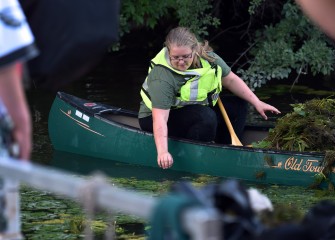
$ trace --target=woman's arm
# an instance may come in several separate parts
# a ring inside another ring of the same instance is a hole
[[[26,100],[22,82],[22,68],[21,64],[17,63],[0,69],[0,97],[4,103],[7,109],[9,114],[13,120],[14,124],[13,136],[18,145],[20,149],[19,158],[26,160],[30,158],[31,149],[32,141],[31,137],[32,131],[30,112],[26,102]]]
[[[265,120],[267,120],[267,117],[265,113],[267,111],[278,114],[280,113],[280,111],[274,107],[259,100],[259,99],[250,89],[241,78],[231,71],[228,75],[222,78],[222,85],[233,93],[237,96],[245,100],[254,106],[256,109]]]
[[[173,159],[171,155],[168,151],[168,130],[167,123],[169,115],[170,110],[166,110],[154,108],[152,109],[153,125],[153,131],[157,152],[157,160],[158,164],[160,167],[165,169],[171,167],[173,163]]]

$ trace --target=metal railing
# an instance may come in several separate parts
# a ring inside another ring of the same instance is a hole
[[[101,176],[93,176],[89,178],[79,177],[67,172],[54,169],[29,162],[20,161],[5,157],[0,157],[0,175],[3,180],[2,188],[0,191],[0,197],[3,196],[4,201],[0,202],[2,206],[2,217],[5,223],[5,229],[0,227],[0,239],[6,240],[11,239],[22,239],[20,218],[19,189],[20,182],[27,184],[35,188],[64,196],[73,200],[81,202],[87,197],[93,197],[95,206],[105,210],[120,211],[126,214],[135,215],[148,221],[159,198],[147,196],[133,191],[123,189],[112,185],[103,180]],[[186,210],[182,213],[182,225],[184,230],[190,235],[192,240],[219,240],[222,236],[222,223],[216,210],[203,207],[194,207]]]

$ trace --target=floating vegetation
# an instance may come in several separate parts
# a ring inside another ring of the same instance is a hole
[[[22,184],[20,192],[21,192],[21,202],[22,208],[21,212],[22,220],[22,230],[26,239],[84,239],[84,230],[88,223],[87,217],[81,205],[71,200],[61,198],[44,191],[35,190]],[[144,222],[136,217],[123,215],[118,213],[112,214],[105,212],[97,212],[89,225],[96,239],[104,239],[105,232],[112,226],[115,230],[115,232],[118,237],[117,239],[144,239]]]
[[[333,170],[335,159],[335,99],[333,95],[332,97],[321,99],[314,99],[304,102],[306,103],[292,104],[293,112],[285,115],[277,120],[276,127],[270,130],[267,138],[260,142],[252,144],[255,147],[277,149],[281,150],[298,151],[321,152],[325,154],[325,160],[323,163],[323,172],[315,176],[315,183],[313,187],[319,186],[323,182],[327,182],[329,190],[334,190],[334,186],[328,178],[329,175]]]
[[[260,144],[269,148],[273,148],[282,150],[297,151],[320,151],[335,150],[335,99],[331,98],[321,99],[322,100],[314,99],[302,104],[292,104],[293,108],[293,112],[285,115],[277,120],[276,127],[270,130],[269,135],[266,139],[256,145]]]
[[[255,175],[256,179],[264,179],[266,177],[266,173],[263,171],[259,171],[258,173],[257,171]]]
[[[266,211],[266,212],[261,213],[260,218],[261,221],[267,225],[265,226],[271,227],[275,227],[279,226],[284,223],[298,223],[303,219],[304,215],[303,211],[297,208],[298,207],[294,204],[284,204],[280,203],[278,204],[274,204],[275,207],[273,212]]]
[[[87,217],[81,205],[73,201],[56,196],[46,191],[41,191],[22,185],[20,190],[22,210],[21,212],[22,220],[22,230],[26,239],[84,239],[84,230],[87,225]],[[144,220],[136,216],[127,215],[117,212],[113,213],[103,212],[98,212],[89,224],[96,239],[104,239],[104,234],[108,228],[113,227],[118,240],[143,240],[147,238],[146,232],[149,227]],[[174,181],[161,179],[161,181],[147,180],[140,180],[134,177],[128,178],[108,178],[108,181],[118,186],[137,191],[152,196],[159,196],[169,191]],[[194,186],[201,187],[209,183],[218,182],[221,178],[205,175],[188,175],[179,180],[191,181]]]
[[[22,228],[25,239],[84,239],[84,231],[87,219],[81,205],[73,201],[61,198],[44,191],[39,191],[25,186],[21,186],[22,221],[23,225]],[[257,189],[261,190],[263,194],[269,196],[274,206],[274,212],[262,217],[262,221],[269,226],[277,226],[282,223],[293,222],[299,222],[311,206],[323,199],[331,200],[335,201],[335,197],[334,193],[328,191],[311,189],[307,189],[300,187],[269,185],[257,185]],[[147,238],[147,232],[150,228],[143,219],[133,216],[122,214],[118,212],[97,212],[93,221],[91,227],[96,239],[104,239],[105,230],[112,225],[115,226],[116,240],[143,240]],[[169,191],[173,181],[141,181],[133,176],[129,178],[109,178],[109,180],[119,186],[132,189],[150,195],[161,195]],[[224,179],[211,176],[203,175],[186,175],[183,180],[189,181],[196,187],[202,187],[208,184],[221,182]],[[246,182],[246,186],[254,187],[256,186]],[[260,177],[262,172],[258,172]]]

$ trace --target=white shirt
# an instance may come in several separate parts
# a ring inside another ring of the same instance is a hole
[[[23,12],[17,0],[0,0],[0,67],[14,62],[18,60],[26,60],[32,57],[37,55],[37,50],[33,47],[34,39],[33,35],[30,29]]]

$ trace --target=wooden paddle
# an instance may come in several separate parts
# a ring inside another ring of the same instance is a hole
[[[225,109],[219,96],[218,101],[218,103],[219,107],[224,119],[230,134],[232,142],[232,145],[240,146],[244,146],[243,145],[237,136],[234,130],[229,118]]]

